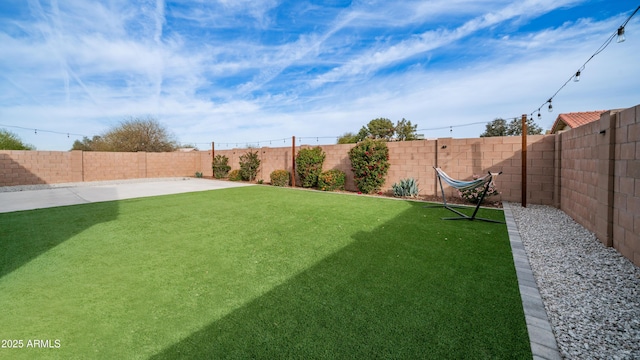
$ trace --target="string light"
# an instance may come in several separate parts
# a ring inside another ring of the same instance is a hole
[[[621,43],[625,41],[625,30],[624,26],[620,26],[622,27],[618,28],[617,35],[617,43]]]
[[[532,116],[536,111],[539,113],[541,108],[548,103],[548,111],[551,112],[553,111],[552,100],[572,79],[575,83],[579,81],[582,72],[585,68],[588,63],[596,56],[606,49],[617,35],[617,42],[620,43],[625,41],[625,28],[627,24],[636,13],[640,10],[640,6],[638,6],[633,12],[613,34],[609,36],[605,42],[595,51],[579,69],[579,70],[568,79],[548,100],[535,110],[529,114]]]
[[[0,124],[0,127],[13,128],[31,131],[32,129],[37,136],[38,132],[43,133],[50,133],[63,135],[67,135],[68,138],[70,135],[79,136],[86,136],[86,135],[67,132],[62,132],[51,130],[47,130],[31,128],[12,125]]]

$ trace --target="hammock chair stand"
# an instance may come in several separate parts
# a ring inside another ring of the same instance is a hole
[[[481,218],[476,216],[481,204],[485,197],[493,181],[493,176],[501,174],[503,172],[495,173],[496,174],[490,172],[484,177],[473,182],[465,182],[453,179],[447,176],[443,171],[438,168],[434,167],[437,175],[443,201],[443,205],[427,206],[424,208],[443,207],[453,212],[459,216],[457,217],[451,217],[441,218],[444,220],[471,220],[469,221],[478,220],[488,222],[505,224],[503,222],[491,219]],[[480,198],[471,216],[469,216],[455,209],[456,208],[462,208],[466,206],[459,206],[451,205],[447,203],[442,181],[444,176],[446,182],[451,186],[458,189],[472,189],[481,186],[484,182],[484,189]]]

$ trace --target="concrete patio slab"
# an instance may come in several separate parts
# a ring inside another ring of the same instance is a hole
[[[174,178],[170,179],[142,179],[138,182],[132,181],[91,182],[47,185],[43,188],[31,190],[0,192],[0,213],[29,210],[52,207],[73,205],[87,203],[119,200],[191,192],[205,191],[236,187],[251,186],[251,184],[218,180],[189,178]]]

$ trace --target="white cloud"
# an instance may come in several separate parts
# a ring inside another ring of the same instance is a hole
[[[509,117],[531,112],[555,92],[623,20],[622,15],[608,19],[578,19],[522,33],[493,30],[500,27],[513,29],[555,8],[573,6],[578,1],[532,0],[514,3],[510,1],[451,1],[356,2],[350,7],[337,11],[322,25],[281,36],[277,41],[263,41],[260,37],[276,36],[273,12],[280,4],[275,1],[236,1],[166,3],[156,0],[134,5],[124,0],[95,5],[79,0],[56,3],[30,1],[31,18],[14,19],[7,28],[0,27],[0,73],[0,123],[94,136],[129,116],[154,116],[176,133],[181,141],[193,143],[243,143],[280,138],[337,136],[358,129],[375,117],[406,118],[426,129],[490,121],[497,117]],[[559,112],[636,106],[639,90],[631,80],[639,75],[633,61],[639,37],[628,36],[627,43],[613,44],[586,66],[581,83],[568,85],[554,100],[555,113],[543,113],[542,127],[549,127]],[[19,130],[24,139],[42,149],[68,150],[74,140]],[[474,137],[484,130],[484,125],[454,128],[453,136]],[[254,30],[237,37],[233,22],[248,15],[253,20],[241,23]],[[424,132],[429,137],[450,135],[447,129]],[[628,25],[628,34],[640,33],[637,19]],[[179,24],[194,21],[199,25],[186,30]],[[405,36],[404,30],[415,27],[424,29]]]

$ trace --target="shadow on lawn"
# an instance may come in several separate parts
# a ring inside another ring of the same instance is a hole
[[[351,244],[237,310],[203,328],[152,357],[152,359],[199,358],[492,358],[531,358],[527,334],[505,225],[465,221],[444,223],[439,217],[449,215],[444,209],[424,209],[422,203],[412,203],[412,207],[391,221],[380,225],[372,231],[354,234]]]
[[[39,256],[61,244],[73,236],[97,224],[117,219],[118,213],[118,201],[113,201],[103,202],[15,212],[0,214],[0,278],[4,277]],[[110,191],[108,188],[103,191]]]

